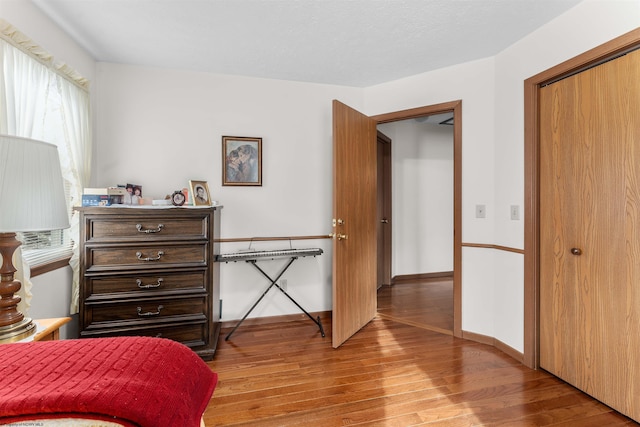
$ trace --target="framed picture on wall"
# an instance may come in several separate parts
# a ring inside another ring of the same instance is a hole
[[[193,199],[195,206],[211,206],[211,198],[207,182],[205,181],[189,180],[190,185]]]
[[[262,138],[222,136],[222,184],[225,186],[262,186]]]

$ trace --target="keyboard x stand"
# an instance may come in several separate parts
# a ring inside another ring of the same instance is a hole
[[[257,259],[247,259],[246,262],[251,264],[264,276],[270,281],[270,285],[236,325],[230,333],[225,338],[226,342],[247,317],[267,294],[274,285],[278,289],[313,321],[319,328],[322,337],[325,337],[325,333],[319,316],[315,319],[282,288],[276,283],[295,260],[298,259],[298,256],[291,256],[287,263],[277,276],[273,279],[257,265]]]

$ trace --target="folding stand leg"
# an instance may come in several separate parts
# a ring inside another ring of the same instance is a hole
[[[275,286],[282,292],[312,320],[317,324],[320,330],[322,337],[326,337],[319,317],[315,319],[304,309],[276,283],[289,267],[298,257],[292,257],[280,272],[275,279],[271,279],[256,263],[256,260],[247,260],[247,262],[252,264],[257,269],[270,281],[270,285],[247,312],[243,317],[229,333],[225,338],[226,342],[236,330],[259,303],[266,295],[273,286]]]
[[[285,266],[274,280],[267,276],[271,282],[269,286],[262,294],[259,298],[247,312],[244,316],[236,325],[230,333],[224,338],[226,342],[231,336],[258,304],[266,295],[273,286],[277,286],[276,282],[284,273],[293,262],[296,258],[295,257],[290,259],[286,266]],[[251,263],[262,272],[255,263],[255,260],[248,260],[247,262]]]
[[[276,281],[272,281],[272,285],[274,285],[285,295],[318,326],[322,337],[325,337],[325,333],[322,325],[319,316],[315,319],[301,306],[283,289],[275,282],[279,279],[274,280]],[[253,265],[266,277],[270,280],[272,279],[252,260]],[[296,258],[292,258],[291,262],[287,265],[286,269]],[[284,273],[284,269],[278,277],[278,278]]]

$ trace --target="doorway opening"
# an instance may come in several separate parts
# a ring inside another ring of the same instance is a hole
[[[378,301],[378,314],[383,317],[392,316],[401,321],[397,316],[403,311],[404,322],[440,332],[461,336],[461,150],[461,100],[453,102],[400,111],[372,117],[378,124],[378,130],[387,130],[404,126],[401,122],[412,123],[404,127],[419,129],[425,123],[446,127],[449,134],[450,166],[449,190],[447,190],[451,205],[448,211],[449,229],[448,242],[438,248],[435,244],[430,246],[427,242],[413,231],[393,226],[399,221],[414,226],[420,222],[419,218],[405,218],[398,212],[393,213],[393,220],[388,223],[389,228],[394,230],[392,239],[395,245],[397,238],[404,233],[411,233],[413,241],[409,246],[405,245],[402,251],[393,250],[393,255],[383,262],[394,263],[395,270],[389,266],[389,272],[394,271],[395,279],[402,280],[402,285],[384,286],[380,289]],[[401,257],[405,261],[408,256],[417,262],[413,267],[426,274],[406,274],[406,265],[397,265],[397,257]],[[397,182],[390,186],[394,190],[388,192],[387,197],[393,192],[399,199],[410,199],[411,195],[399,195],[403,187],[410,187],[405,183]],[[393,131],[394,135],[388,135],[391,146],[402,143],[393,139],[397,133]],[[424,265],[425,255],[432,251],[431,256],[426,256],[433,265]],[[423,180],[429,176],[421,176],[417,180]],[[425,236],[436,235],[427,231]],[[428,197],[422,200],[428,205]],[[418,183],[414,183],[413,188],[418,188]],[[403,214],[414,215],[415,211]],[[389,218],[380,217],[381,222]],[[431,315],[429,321],[424,315]],[[394,297],[392,291],[398,291]],[[449,320],[442,321],[449,315]],[[437,221],[431,221],[431,225]]]
[[[382,317],[451,335],[453,330],[453,211],[454,205],[453,176],[453,112],[438,114],[382,124],[378,125],[378,249],[378,314]]]

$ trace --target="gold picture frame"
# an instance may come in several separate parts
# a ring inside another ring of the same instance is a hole
[[[262,138],[249,137],[222,136],[222,186],[262,186]]]
[[[192,199],[195,206],[211,206],[212,204],[211,197],[208,186],[207,181],[190,180],[189,182],[192,195]]]

